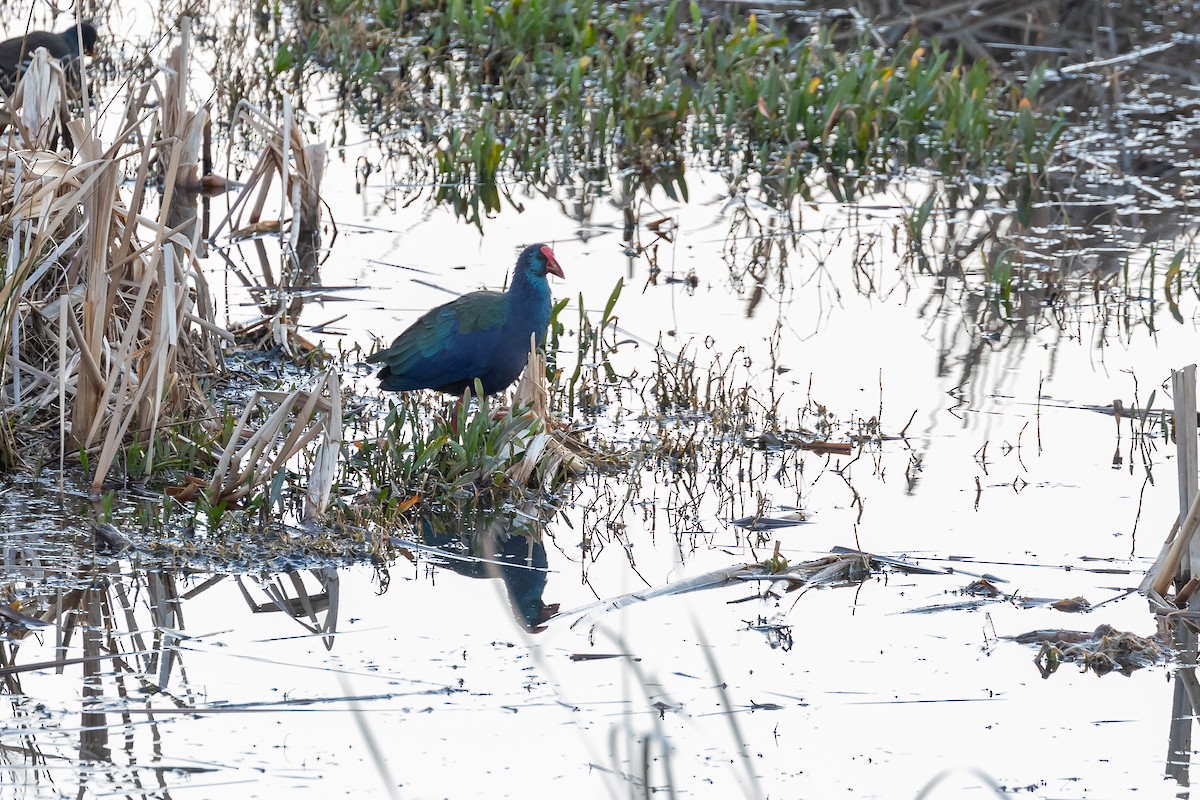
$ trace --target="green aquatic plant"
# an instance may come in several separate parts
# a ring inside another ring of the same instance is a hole
[[[594,322],[586,307],[582,294],[578,297],[577,347],[574,367],[570,368],[560,357],[559,345],[566,328],[560,317],[568,302],[565,298],[553,307],[549,332],[548,353],[550,390],[555,399],[556,407],[565,407],[568,418],[573,418],[577,407],[589,413],[594,413],[599,402],[601,384],[615,384],[620,379],[610,361],[617,348],[618,319],[614,311],[625,281],[619,278],[605,303],[598,322]]]
[[[387,413],[356,446],[356,453],[342,465],[342,485],[370,487],[375,495],[367,509],[341,505],[342,518],[356,522],[394,519],[419,503],[444,508],[479,503],[490,506],[536,498],[543,492],[560,489],[570,472],[570,465],[561,458],[539,459],[547,451],[550,437],[544,416],[525,404],[502,410],[493,405],[476,381],[475,390],[467,390],[459,402],[439,410],[428,407],[419,393],[406,393],[396,400],[389,400]],[[526,458],[538,462],[533,469],[521,469]]]
[[[332,65],[351,85],[372,130],[393,105],[422,145],[433,149],[432,197],[477,224],[515,198],[506,187],[519,183],[539,186],[571,179],[611,181],[621,197],[660,188],[669,198],[687,200],[689,164],[700,162],[748,188],[752,177],[773,200],[785,204],[824,183],[842,200],[855,199],[864,180],[913,167],[935,169],[947,176],[990,175],[998,170],[1035,179],[1047,163],[1063,123],[1037,115],[1034,104],[1044,76],[1037,70],[1020,86],[1000,81],[987,64],[907,39],[886,50],[864,39],[851,47],[824,28],[798,39],[750,15],[715,14],[692,2],[614,4],[573,0],[445,0],[394,4],[393,0],[355,0],[315,15],[323,30],[307,38],[319,61]],[[370,71],[350,68],[352,52],[382,54]]]
[[[1182,265],[1187,253],[1185,249],[1181,249],[1176,252],[1169,265],[1164,276],[1164,294],[1172,317],[1179,323],[1183,323],[1184,319],[1179,309],[1178,298],[1183,294],[1183,274]]]

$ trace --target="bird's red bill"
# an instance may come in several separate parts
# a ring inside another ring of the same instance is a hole
[[[556,275],[561,278],[566,278],[552,250],[549,246],[542,246],[541,253],[547,258],[547,273]]]

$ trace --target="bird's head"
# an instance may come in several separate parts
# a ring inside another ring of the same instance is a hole
[[[98,29],[90,22],[84,21],[59,33],[61,39],[74,57],[81,55],[94,55],[98,37]],[[82,51],[79,50],[80,39],[82,42]]]
[[[561,267],[550,247],[541,243],[528,246],[522,253],[519,261],[530,278],[544,279],[547,274],[552,274],[560,277],[565,277]]]
[[[88,55],[93,55],[95,50],[98,39],[98,32],[95,26],[89,22],[84,22],[80,24],[84,53]]]

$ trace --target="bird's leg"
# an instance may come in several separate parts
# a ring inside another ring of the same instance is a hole
[[[466,397],[457,397],[452,403],[447,404],[451,432],[456,439],[461,440],[460,419],[463,415],[464,402]]]
[[[464,393],[453,402],[447,404],[450,428],[454,436],[461,441],[462,429],[468,422],[469,404],[475,394],[468,388]],[[502,406],[493,406],[484,399],[478,403],[482,410],[486,410],[490,421],[495,422],[502,420],[511,412],[509,408]]]

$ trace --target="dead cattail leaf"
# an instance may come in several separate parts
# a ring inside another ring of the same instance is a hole
[[[325,437],[310,479],[312,483],[306,503],[305,519],[313,519],[324,511],[330,492],[342,441],[340,395],[340,384],[335,372],[329,371],[310,391],[294,390],[275,402],[276,407],[254,431],[249,429],[249,419],[256,408],[270,401],[260,392],[255,392],[226,441],[222,455],[207,485],[206,494],[214,505],[222,500],[238,500],[270,482],[288,462],[324,433]]]
[[[323,439],[314,459],[308,482],[303,519],[307,521],[319,518],[327,508],[343,443],[340,382],[336,371],[330,370],[326,375],[326,384],[330,399],[328,417],[323,434]]]
[[[545,383],[546,365],[545,355],[537,348],[535,338],[531,336],[529,360],[513,393],[510,415],[520,408],[527,408],[524,414],[530,418],[531,425],[519,445],[523,446],[522,458],[508,469],[507,475],[517,483],[527,484],[538,467],[548,483],[562,470],[574,473],[586,470],[585,464],[566,448],[565,439],[552,433],[555,423],[549,411],[549,394]]]
[[[23,72],[9,101],[11,120],[20,144],[14,147],[16,143],[10,139],[10,149],[39,149],[48,151],[54,148],[63,131],[67,115],[66,82],[62,65],[43,48],[38,48],[31,54],[28,68]]]

